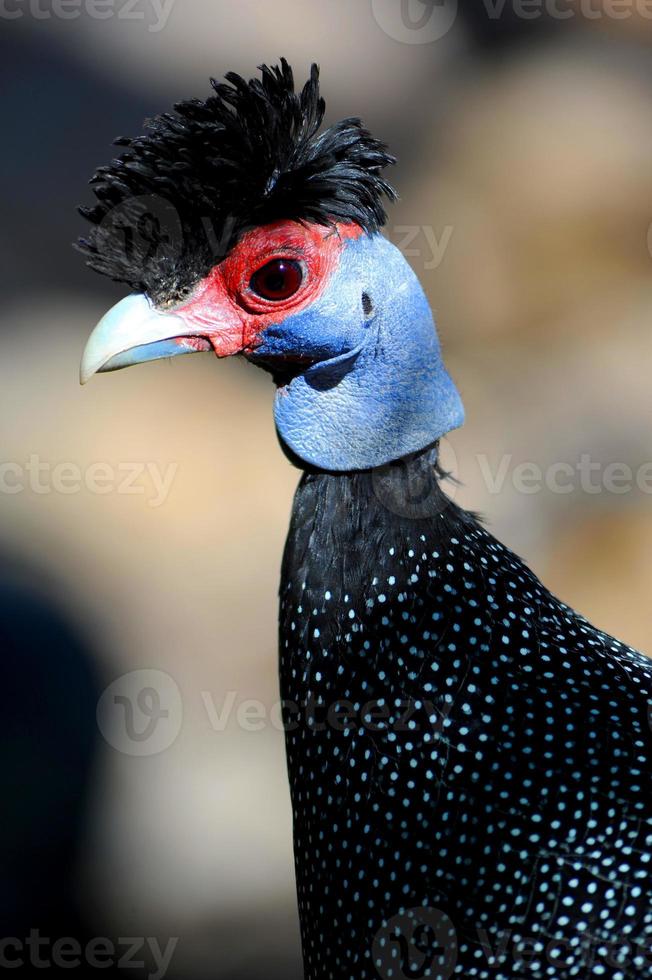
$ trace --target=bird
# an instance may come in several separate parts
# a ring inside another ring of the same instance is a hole
[[[462,398],[444,363],[441,343],[426,295],[408,261],[381,231],[396,193],[384,174],[396,159],[356,116],[327,125],[316,64],[302,87],[295,86],[292,68],[283,58],[250,80],[228,72],[205,99],[186,100],[149,121],[145,135],[119,139],[120,156],[92,176],[95,204],[80,209],[90,228],[77,244],[90,267],[132,289],[94,327],[83,354],[80,379],[143,362],[200,351],[243,358],[267,372],[275,385],[274,420],[281,449],[300,472],[283,559],[279,596],[279,672],[293,820],[295,869],[305,980],[447,979],[536,980],[601,977],[607,980],[644,980],[652,969],[652,739],[650,729],[652,661],[594,626],[553,595],[520,558],[491,534],[484,521],[452,500],[440,458],[440,440],[465,422]]]

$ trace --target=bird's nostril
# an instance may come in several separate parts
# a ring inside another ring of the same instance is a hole
[[[363,292],[361,300],[362,304],[362,309],[365,316],[368,317],[373,310],[373,304],[371,298],[367,292]]]

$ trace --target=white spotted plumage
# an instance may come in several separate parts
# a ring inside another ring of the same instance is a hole
[[[315,478],[297,497],[301,515],[290,532],[281,595],[281,672],[283,698],[294,707],[286,737],[294,813],[297,880],[307,980],[369,980],[392,975],[373,962],[374,941],[390,918],[416,907],[441,909],[454,924],[458,951],[454,972],[443,973],[435,962],[422,973],[393,972],[394,977],[556,980],[593,976],[619,980],[649,977],[652,940],[652,795],[652,741],[648,724],[652,664],[644,656],[601,632],[552,596],[525,565],[470,517],[451,533],[443,515],[426,522],[387,519],[386,535],[360,573],[346,553],[366,546],[363,527],[358,539],[337,539],[326,562],[323,553],[327,524],[315,503]],[[495,948],[506,933],[510,939],[503,963],[493,959],[479,937]],[[299,613],[297,596],[308,593],[310,613]],[[347,725],[332,721],[346,704]],[[307,588],[297,590],[293,574],[298,571]],[[615,943],[627,949],[618,960]],[[527,966],[518,952],[528,947]]]

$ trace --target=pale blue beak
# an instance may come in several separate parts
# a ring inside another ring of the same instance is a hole
[[[133,294],[118,302],[99,321],[89,338],[83,353],[80,370],[80,383],[85,384],[95,373],[111,371],[147,361],[213,349],[211,343],[197,334],[197,326],[189,323],[173,312],[162,312],[156,309],[144,294]]]

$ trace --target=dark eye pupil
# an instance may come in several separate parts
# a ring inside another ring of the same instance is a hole
[[[263,284],[266,289],[271,292],[276,292],[284,290],[286,280],[285,269],[281,267],[273,271],[267,273],[263,280]]]
[[[290,259],[274,259],[255,272],[251,280],[251,289],[261,297],[272,300],[281,300],[286,299],[293,295],[300,287],[303,277],[302,269],[299,263]]]

